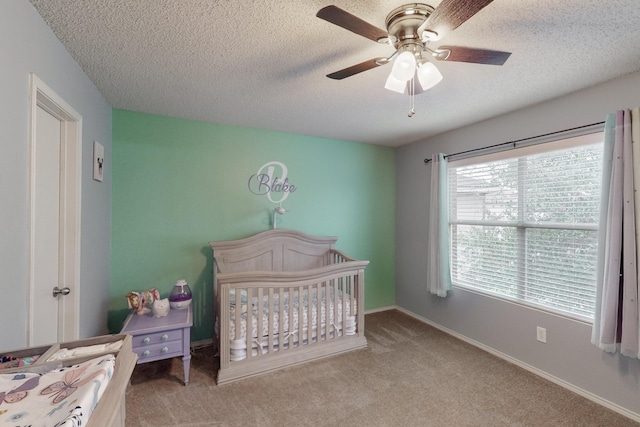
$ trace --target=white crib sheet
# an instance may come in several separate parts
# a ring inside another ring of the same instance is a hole
[[[57,369],[44,374],[26,373],[0,374],[0,426],[11,426],[76,427],[86,425],[99,400],[107,387],[115,368],[115,355],[105,355],[71,367]]]

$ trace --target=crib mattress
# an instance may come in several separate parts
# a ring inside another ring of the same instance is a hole
[[[294,344],[300,339],[318,338],[318,327],[320,327],[320,334],[323,335],[327,329],[330,334],[342,334],[343,293],[338,290],[337,298],[335,298],[333,288],[329,288],[329,298],[326,297],[326,288],[321,289],[319,299],[317,289],[313,288],[310,299],[308,289],[303,291],[301,307],[297,289],[292,294],[292,298],[289,298],[289,292],[283,292],[283,309],[280,313],[280,293],[274,293],[272,307],[273,312],[272,321],[272,327],[275,346],[279,345],[280,322],[282,318],[283,335],[281,343],[285,344],[292,336]],[[251,302],[251,335],[254,347],[266,347],[269,333],[269,295],[264,295],[262,299],[262,337],[258,338],[258,296],[253,296]],[[242,306],[240,311],[241,321],[240,337],[236,337],[236,325],[235,318],[236,314],[235,289],[231,289],[229,334],[232,345],[235,340],[239,346],[246,342],[248,309],[246,291],[242,290],[241,300]],[[357,303],[353,298],[353,313],[351,313],[351,296],[346,294],[346,315],[347,319],[346,334],[355,333],[355,316],[357,312]],[[299,324],[299,313],[300,307],[303,311],[303,336],[298,338]],[[293,301],[293,316],[290,320],[290,300]],[[311,309],[311,316],[307,315]],[[337,316],[334,315],[337,308]]]
[[[0,374],[0,426],[37,426],[76,427],[86,425],[99,400],[107,387],[115,368],[115,355],[105,355],[80,364],[51,371],[43,374],[35,373],[22,373]]]

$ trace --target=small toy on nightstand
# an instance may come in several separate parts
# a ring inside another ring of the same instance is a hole
[[[169,314],[170,306],[168,298],[163,298],[165,299],[160,299],[153,302],[152,309],[153,317],[157,318],[166,316]]]
[[[135,292],[129,292],[126,296],[129,309],[135,309],[138,315],[143,315],[151,311],[149,307],[153,305],[154,301],[160,299],[160,295],[157,289],[153,288],[147,291]]]

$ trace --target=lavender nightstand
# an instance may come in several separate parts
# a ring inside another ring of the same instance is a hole
[[[166,317],[154,318],[150,312],[144,315],[137,315],[134,311],[129,314],[120,333],[132,335],[132,342],[133,350],[138,356],[138,364],[146,363],[175,357],[182,356],[184,373],[184,382],[187,386],[189,382],[190,354],[190,329],[192,325],[191,306],[185,309],[171,309]]]

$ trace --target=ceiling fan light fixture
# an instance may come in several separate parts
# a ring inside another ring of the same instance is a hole
[[[404,51],[398,55],[394,63],[391,73],[395,79],[400,81],[405,82],[411,79],[414,75],[416,68],[416,59],[413,53],[409,51]]]
[[[385,88],[402,94],[403,93],[405,92],[406,85],[406,81],[399,80],[394,77],[393,73],[390,73],[385,84]]]
[[[431,88],[437,84],[443,79],[442,75],[434,64],[430,62],[423,62],[419,67],[416,73],[420,84],[423,90],[427,90]]]

